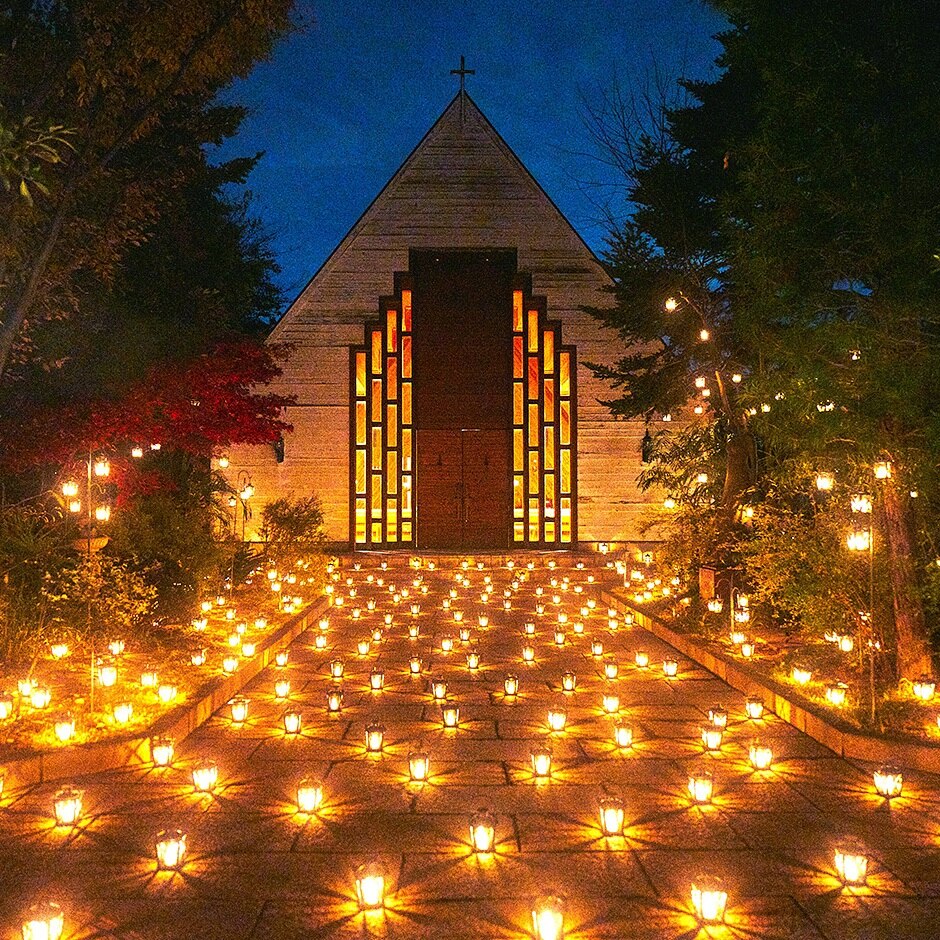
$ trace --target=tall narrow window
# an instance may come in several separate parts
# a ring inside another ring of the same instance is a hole
[[[364,547],[385,547],[413,543],[412,408],[412,320],[411,291],[406,278],[398,276],[396,296],[381,299],[378,320],[366,326],[363,346],[351,350],[352,381],[351,418],[353,432],[351,436],[351,525],[356,546]]]
[[[562,345],[561,325],[547,319],[545,299],[530,295],[527,279],[520,278],[520,286],[514,291],[512,312],[513,346],[513,542],[520,545],[560,546],[569,545],[575,540],[576,474],[575,470],[576,398],[574,378],[575,348]]]

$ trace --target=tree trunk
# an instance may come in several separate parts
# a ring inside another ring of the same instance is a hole
[[[900,678],[913,679],[932,673],[931,652],[927,632],[920,581],[914,549],[912,509],[907,491],[892,478],[885,482],[883,490],[885,517],[885,539],[889,565],[897,643],[897,670]]]
[[[726,469],[722,497],[722,508],[729,513],[733,513],[737,508],[740,496],[755,481],[755,442],[752,434],[746,430],[737,428],[732,430],[728,438],[725,449],[726,461]]]

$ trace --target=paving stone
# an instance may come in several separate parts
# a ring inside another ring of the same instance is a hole
[[[551,576],[585,585],[582,596],[556,588],[574,617],[587,596],[599,597],[608,572],[598,568],[594,585],[563,555],[552,572],[542,557],[514,595],[511,612],[496,607],[513,576],[505,567],[488,569],[494,588],[488,628],[476,625],[484,573],[470,569],[471,588],[459,587],[451,608],[465,610],[472,641],[460,643],[457,623],[439,604],[455,582],[452,562],[424,575],[431,590],[420,597],[419,638],[407,638],[410,598],[395,608],[386,585],[409,586],[416,575],[393,555],[385,573],[371,555],[356,574],[357,596],[330,611],[327,650],[314,648],[314,629],[295,640],[287,667],[265,669],[249,685],[250,719],[236,727],[225,707],[178,745],[171,768],[144,766],[88,775],[75,782],[85,790],[83,819],[73,830],[54,826],[51,811],[56,785],[34,785],[4,796],[0,809],[0,936],[16,935],[21,912],[38,896],[56,896],[68,910],[68,938],[283,940],[319,938],[511,938],[531,936],[531,906],[550,892],[565,898],[566,940],[762,937],[794,940],[873,940],[940,936],[940,780],[914,774],[890,805],[872,792],[870,766],[846,762],[774,716],[755,722],[744,717],[744,697],[681,655],[678,679],[663,678],[660,662],[673,651],[638,627],[608,630],[605,604],[584,618],[585,630],[555,645]],[[691,909],[690,882],[701,875],[720,875],[729,893],[727,927],[700,930]],[[354,871],[371,859],[384,864],[390,887],[384,912],[363,914],[355,901]],[[834,876],[833,849],[850,837],[871,856],[868,886],[846,890]],[[155,871],[154,836],[166,826],[186,830],[189,854],[180,874]],[[471,852],[469,818],[483,806],[496,816],[496,850],[486,856]],[[699,731],[716,703],[728,709],[729,720],[721,752],[705,753]],[[611,794],[624,800],[624,835],[605,838],[599,827],[598,801]],[[460,728],[444,729],[428,683],[438,675],[448,682],[448,700],[461,706]],[[296,785],[310,774],[324,781],[324,803],[314,816],[296,812]],[[713,804],[693,806],[687,790],[689,772],[703,767],[714,774]],[[217,761],[220,783],[210,795],[194,793],[191,769],[203,757]],[[330,660],[345,663],[343,712],[326,712]],[[548,741],[554,755],[550,779],[533,778],[531,747]],[[772,770],[753,770],[747,752],[755,736],[773,746]],[[432,757],[428,782],[410,781],[407,755],[418,747]],[[374,719],[387,729],[383,753],[367,754],[363,730]],[[364,656],[355,647],[394,608],[393,623]],[[522,663],[523,623],[536,622],[535,663]],[[633,726],[634,747],[619,749],[612,737],[616,717]],[[281,718],[290,705],[303,714],[303,732],[287,736]],[[564,731],[549,733],[547,711],[563,702],[568,717]],[[621,696],[618,716],[604,714],[601,698],[611,688]],[[507,698],[502,685],[508,672],[520,676],[520,694]],[[276,699],[273,685],[280,676],[291,680],[289,700]],[[563,694],[560,684],[565,669],[577,673],[577,691]],[[465,660],[469,647],[480,651],[483,666],[472,674]],[[372,668],[385,671],[384,691],[369,689]],[[415,654],[425,662],[421,676],[411,676],[407,662]],[[536,616],[534,588],[541,583],[546,614]],[[633,664],[638,648],[650,652],[650,669]],[[603,676],[607,658],[620,667],[616,680]],[[594,637],[604,640],[604,658],[590,655]],[[452,653],[439,650],[443,635],[455,637]]]

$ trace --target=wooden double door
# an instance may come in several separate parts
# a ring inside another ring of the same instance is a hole
[[[417,458],[420,469],[417,502],[419,507],[418,526],[418,542],[421,548],[467,550],[505,547],[508,543],[510,494],[508,490],[509,470],[508,460],[509,444],[507,431],[479,429],[425,429],[417,432]]]
[[[513,252],[413,251],[409,260],[413,284],[416,544],[421,549],[448,550],[504,549],[509,545],[511,530],[511,359],[512,289],[516,260]]]

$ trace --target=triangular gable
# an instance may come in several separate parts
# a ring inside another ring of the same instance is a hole
[[[407,269],[408,248],[519,248],[519,267],[538,278],[539,272],[565,273],[599,286],[610,282],[595,255],[470,97],[458,93],[453,100],[293,302],[271,334],[271,340],[297,339],[292,327],[320,319],[319,314],[328,313],[332,322],[373,314],[377,297],[391,290],[390,272]]]

